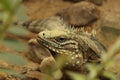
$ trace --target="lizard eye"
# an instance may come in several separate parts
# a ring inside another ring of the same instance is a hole
[[[67,40],[67,38],[63,36],[59,37],[58,36],[55,40],[59,42],[63,42]]]

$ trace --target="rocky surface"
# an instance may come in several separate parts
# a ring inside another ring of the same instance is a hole
[[[101,5],[106,1],[104,0],[63,0],[65,1],[78,2],[82,1],[86,1],[91,2],[97,5]]]
[[[73,5],[67,8],[62,10],[55,14],[58,16],[62,17],[65,21],[71,25],[79,27],[82,26],[87,26],[91,24],[93,24],[93,22],[95,22],[98,18],[99,20],[100,15],[100,11],[97,7],[97,6],[89,2],[83,1],[84,2],[80,2]]]

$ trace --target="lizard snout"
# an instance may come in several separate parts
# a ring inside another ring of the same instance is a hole
[[[38,35],[38,37],[42,37],[40,38],[46,37],[46,33],[43,31],[44,32],[40,32]]]

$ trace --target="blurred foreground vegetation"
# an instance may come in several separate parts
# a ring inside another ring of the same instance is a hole
[[[3,25],[1,22],[0,27],[0,45],[4,46],[9,47],[9,49],[15,50],[16,52],[20,52],[24,51],[28,49],[26,44],[22,41],[21,40],[7,37],[7,34],[10,33],[17,36],[28,36],[29,34],[30,33],[21,27],[17,27],[12,25],[12,24],[16,19],[16,21],[23,20],[23,21],[27,19],[27,17],[24,11],[25,8],[22,4],[21,6],[22,1],[20,0],[0,0],[0,20],[4,21]],[[118,39],[113,46],[111,46],[109,50],[103,55],[102,56],[101,64],[89,64],[87,65],[88,69],[91,72],[87,75],[84,75],[76,73],[70,72],[67,73],[75,80],[99,80],[98,75],[101,74],[108,78],[112,80],[120,80],[120,75],[117,75],[110,70],[114,67],[116,67],[115,64],[116,64],[113,59],[114,55],[116,55],[118,50],[120,50],[120,38],[118,38]],[[26,60],[22,57],[18,55],[15,54],[15,52],[9,52],[2,50],[0,50],[0,61],[4,61],[11,64],[22,66],[26,64]],[[1,67],[1,62],[0,65],[0,73],[5,73],[19,77],[22,75],[20,73],[10,69],[6,68],[5,69],[2,65]],[[102,69],[104,68],[105,70]]]
[[[19,39],[15,38],[11,38],[8,36],[9,34],[12,35],[21,36],[25,36],[29,34],[28,31],[27,31],[21,27],[17,27],[12,25],[12,24],[16,19],[16,21],[21,20],[26,20],[27,17],[24,11],[25,9],[25,8],[22,4],[21,6],[22,0],[0,0],[0,49],[1,47],[0,52],[0,74],[5,73],[19,77],[22,75],[20,73],[15,71],[8,67],[4,67],[4,64],[7,63],[11,65],[15,65],[22,66],[26,64],[26,60],[21,56],[16,54],[18,53],[16,52],[21,52],[27,50],[27,46],[23,41],[22,43]]]

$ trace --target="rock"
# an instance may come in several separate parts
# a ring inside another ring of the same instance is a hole
[[[96,37],[100,40],[101,40],[102,43],[108,48],[113,45],[120,36],[120,22],[119,24],[120,18],[120,9],[118,9],[119,5],[120,7],[119,2],[112,2],[112,4],[110,0],[104,7],[103,6],[101,10],[102,12],[102,16],[100,20],[99,27],[99,31],[97,31],[97,36]]]
[[[102,5],[103,4],[105,0],[63,0],[66,1],[77,2],[84,1],[88,1],[93,3],[97,5]]]
[[[15,23],[13,24],[17,25],[21,25],[28,29],[30,31],[36,33],[38,33],[45,30],[52,30],[57,28],[58,29],[64,28],[64,22],[60,17],[56,16],[52,16],[52,17],[45,18],[40,20],[41,19],[37,19],[23,22],[19,23],[21,22]]]
[[[97,5],[101,5],[106,1],[104,0],[86,0],[89,1]]]
[[[84,0],[63,0],[66,1],[77,2],[82,1],[86,1]]]
[[[100,11],[97,7],[97,6],[89,2],[83,1],[84,2],[80,2],[75,4],[68,8],[62,10],[56,13],[56,15],[62,17],[64,21],[65,20],[68,24],[75,26],[78,26],[76,27],[80,26],[84,26],[89,25],[96,21],[98,18],[99,20],[100,15]]]
[[[108,48],[113,44],[117,41],[116,40],[120,37],[120,29],[110,26],[102,26],[101,28],[100,26],[100,30],[97,32],[97,36],[96,37],[104,44],[106,48]]]
[[[47,57],[51,56],[51,54],[48,49],[47,49],[41,45],[35,40],[37,39],[30,39],[28,43],[29,43],[30,52],[29,53],[31,54],[28,54],[29,59],[30,59],[36,63],[41,63],[42,60]]]

